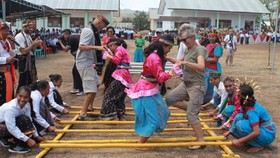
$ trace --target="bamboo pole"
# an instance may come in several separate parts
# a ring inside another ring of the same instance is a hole
[[[51,149],[52,148],[46,148],[38,154],[35,158],[41,158],[45,156]],[[54,141],[61,139],[64,135],[66,133],[60,133],[52,140],[56,140]],[[72,127],[72,125],[68,125],[64,127],[63,130],[66,130]],[[80,115],[76,115],[72,120],[73,121],[77,120],[77,119],[79,116]]]
[[[55,143],[41,143],[39,146],[42,148],[149,148],[168,147],[177,147],[194,146],[198,146],[205,145],[209,146],[210,145],[214,146],[225,145],[232,145],[232,142],[185,142],[183,143],[142,143],[144,144],[138,143],[119,143],[111,144],[113,143],[95,144],[94,143],[88,144],[73,144],[59,143],[61,144]]]
[[[135,132],[134,129],[72,129],[68,130],[58,129],[56,130],[55,131],[55,132],[60,133],[133,133]],[[193,131],[193,129],[191,128],[168,128],[164,129],[164,132],[168,132],[185,131]],[[203,128],[203,130],[221,130],[221,128],[217,127],[213,127],[215,128]]]
[[[103,125],[107,124],[111,125],[115,124],[128,125],[133,125],[134,123],[134,121],[60,121],[60,124],[73,124],[90,125]],[[188,123],[188,121],[186,120],[170,120],[172,121],[167,121],[167,124],[175,124],[184,123]],[[215,120],[211,119],[202,119],[201,122],[216,122]]]
[[[70,109],[82,109],[82,106],[70,106]],[[175,107],[169,107],[169,110],[182,110]],[[134,109],[131,107],[126,107],[125,110],[127,111],[131,111]],[[101,110],[101,107],[94,107],[94,110]]]
[[[233,153],[229,147],[227,146],[228,145],[226,144],[221,145],[223,144],[219,145],[225,152],[227,154],[223,154],[223,157],[235,157],[240,158],[240,156]],[[207,131],[207,132],[209,135],[215,137],[213,136],[217,136],[216,133],[212,132],[214,131],[208,130]],[[209,127],[205,122],[201,122],[202,127],[205,128],[209,128]],[[217,140],[215,141],[217,142],[221,142],[223,141]],[[230,145],[232,144],[228,144],[229,146]]]
[[[56,143],[69,144],[74,143],[72,144],[91,143],[127,143],[138,143],[139,139],[128,139],[124,140],[59,140],[55,141],[51,140],[43,142],[41,143]],[[182,137],[180,138],[168,138],[150,139],[147,141],[150,143],[162,143],[179,142],[196,141],[197,141],[197,138],[195,137]],[[205,140],[210,141],[221,140],[225,140],[225,137],[223,136],[219,136],[213,137],[207,136],[209,137],[204,137]]]
[[[171,113],[170,117],[186,117],[186,113]],[[100,114],[100,112],[87,112],[87,114],[99,116]],[[69,114],[80,114],[80,111],[70,111]],[[135,114],[131,112],[126,112],[125,114],[129,116],[135,116]],[[197,116],[209,116],[209,113],[201,113]]]

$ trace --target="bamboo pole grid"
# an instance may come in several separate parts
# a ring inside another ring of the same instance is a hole
[[[234,154],[228,146],[233,144],[229,141],[225,141],[225,136],[219,136],[213,131],[220,130],[220,128],[214,127],[210,127],[205,123],[210,122],[216,122],[212,119],[200,119],[204,116],[209,116],[205,113],[201,113],[199,116],[203,130],[207,132],[210,135],[203,138],[208,142],[196,142],[196,137],[167,138],[149,139],[147,143],[143,144],[139,144],[137,139],[115,140],[61,140],[63,136],[67,133],[132,133],[135,131],[132,129],[71,129],[72,126],[77,124],[90,125],[94,124],[96,125],[119,124],[121,125],[134,124],[134,121],[77,121],[78,115],[75,115],[71,121],[61,121],[61,124],[67,125],[62,129],[58,129],[55,131],[57,134],[53,140],[49,140],[41,143],[40,147],[44,149],[35,157],[37,158],[41,158],[48,154],[49,151],[53,148],[144,148],[167,147],[181,147],[197,145],[204,145],[219,146],[225,152],[222,155],[223,158],[240,158],[239,154]],[[163,132],[189,131],[193,130],[190,128],[166,128]],[[172,120],[167,122],[169,124],[188,123],[188,120]],[[186,114],[182,113],[174,113],[169,116],[172,117],[186,117]],[[71,109],[75,110],[80,109],[80,106],[71,106]],[[78,111],[71,111],[70,114],[78,114]],[[89,112],[89,114],[98,115],[98,112]],[[133,110],[132,108],[126,108],[127,112]],[[134,113],[129,112],[128,115],[130,116],[134,116]],[[171,107],[170,110],[178,110],[177,108]],[[95,108],[95,110],[100,110],[100,108]]]

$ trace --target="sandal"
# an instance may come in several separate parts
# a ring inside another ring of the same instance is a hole
[[[84,121],[87,116],[87,114],[80,114],[78,118],[77,119],[77,120]]]

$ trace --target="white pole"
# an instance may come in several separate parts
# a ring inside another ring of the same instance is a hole
[[[6,22],[6,1],[4,0],[2,0],[2,18],[3,22]]]
[[[276,39],[276,33],[278,29],[278,18],[279,14],[278,16],[279,12],[279,6],[278,8],[279,5],[278,3],[277,7],[277,11],[275,23],[275,28],[274,32],[275,30],[274,42],[272,56],[272,69],[271,69],[273,73],[275,70],[275,63],[276,49],[276,41],[277,37]]]

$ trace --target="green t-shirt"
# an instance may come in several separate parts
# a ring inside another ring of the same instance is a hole
[[[194,85],[197,85],[206,86],[205,74],[204,72],[200,72],[193,69],[187,66],[184,66],[184,71],[183,75],[184,81],[185,82],[187,87]],[[195,49],[191,50],[187,50],[185,53],[185,61],[191,62],[192,63],[196,63],[198,62],[197,59],[198,56],[201,55],[203,56],[205,61],[207,60],[208,54],[206,48],[203,46],[198,45]]]

